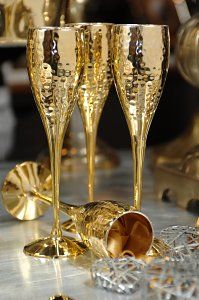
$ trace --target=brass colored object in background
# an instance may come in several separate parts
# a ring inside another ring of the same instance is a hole
[[[190,150],[181,161],[180,163],[169,163],[157,164],[155,168],[155,192],[159,198],[166,202],[174,203],[181,207],[186,209],[198,215],[199,213],[199,147],[197,146]]]
[[[156,192],[159,199],[170,202],[174,202],[178,205],[195,213],[199,213],[199,180],[198,176],[199,172],[199,156],[198,152],[199,138],[199,115],[197,111],[193,116],[189,126],[183,134],[176,139],[166,144],[163,144],[154,148],[153,155],[153,161],[155,166],[156,184]],[[194,86],[199,88],[199,46],[198,41],[199,19],[199,14],[196,14],[185,23],[181,25],[177,36],[177,40],[175,52],[175,56],[178,68],[184,79]]]
[[[199,144],[199,113],[195,113],[191,121],[189,126],[182,135],[177,138],[176,139],[164,144],[156,146],[153,149],[152,159],[153,165],[170,164],[177,164],[182,162],[188,152],[197,145]]]
[[[68,172],[78,172],[86,170],[87,162],[87,152],[85,142],[84,132],[75,131],[74,132],[72,128],[69,134],[65,136],[62,151],[61,173],[64,179],[65,173],[67,177]],[[95,156],[95,169],[111,169],[116,167],[120,164],[120,160],[116,150],[109,146],[97,137]],[[37,161],[43,164],[48,168],[50,167],[50,162],[49,155],[47,149],[39,154]],[[77,117],[73,113],[71,122],[77,122],[77,118],[81,118],[79,113]]]
[[[196,14],[180,27],[177,37],[176,49],[175,50],[175,55],[178,68],[181,74],[185,79],[187,81],[192,85],[196,86],[194,87],[199,87],[199,59],[198,61],[199,53],[198,35],[199,29],[199,14]]]
[[[177,40],[175,52],[175,56],[178,68],[181,74],[184,78],[188,82],[196,87],[199,87],[199,66],[198,62],[199,52],[198,36],[199,24],[199,14],[196,14],[180,27],[177,37]],[[199,143],[199,115],[197,112],[193,117],[188,128],[184,134],[173,141],[159,146],[154,149],[154,160],[156,164],[169,163],[180,163],[183,159],[187,152],[193,147]]]
[[[180,27],[177,39],[175,54],[177,65],[180,72],[184,79],[196,87],[199,87],[199,66],[198,62],[199,52],[198,36],[199,24],[199,14],[196,14]],[[179,137],[173,141],[166,144],[161,145],[154,148],[154,153],[153,157],[154,163],[158,165],[168,163],[180,163],[184,158],[187,152],[196,145],[199,144],[199,114],[195,113],[191,121],[189,126],[185,132]]]
[[[113,32],[113,70],[116,87],[129,129],[132,143],[134,172],[134,208],[140,210],[141,208],[142,182],[142,174],[146,144],[146,140],[149,128],[160,98],[166,78],[168,69],[169,53],[170,44],[168,26],[150,25],[115,25]]]
[[[60,210],[71,217],[84,243],[97,255],[101,257],[117,257],[125,251],[130,251],[134,253],[136,257],[145,255],[151,247],[153,242],[153,230],[152,225],[146,216],[139,212],[135,211],[129,205],[112,201],[102,201],[100,202],[93,202],[79,207],[61,202],[60,203]],[[52,199],[48,196],[51,184],[49,175],[41,184],[35,184],[35,180],[39,177],[34,174],[44,173],[44,168],[34,162],[27,162],[17,166],[10,171],[5,179],[2,189],[3,203],[7,211],[14,216],[21,219],[20,207],[23,207],[23,202],[25,201],[27,209],[31,209],[37,212],[41,204],[45,203],[48,205],[52,205]],[[38,251],[34,243],[27,247],[33,251]],[[76,242],[79,248],[83,246],[80,242]],[[44,239],[48,243],[53,239]],[[84,251],[85,247],[81,250]]]
[[[27,64],[30,81],[33,92],[38,109],[44,126],[48,141],[50,153],[52,181],[52,192],[53,214],[54,221],[50,237],[40,239],[31,243],[24,248],[25,254],[37,257],[45,257],[49,258],[60,257],[76,256],[83,253],[82,249],[78,246],[78,242],[74,242],[63,236],[60,224],[59,211],[59,192],[60,174],[61,152],[64,136],[73,110],[76,102],[75,95],[80,75],[82,69],[83,45],[81,30],[71,27],[45,27],[29,29],[27,48]]]
[[[66,22],[68,18],[67,16],[68,12],[69,0],[10,0],[6,1],[0,0],[0,16],[1,20],[0,25],[0,45],[11,46],[25,46],[27,41],[28,28],[32,26],[32,27],[45,26],[63,26]]]

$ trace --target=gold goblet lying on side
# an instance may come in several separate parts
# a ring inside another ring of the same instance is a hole
[[[61,211],[70,216],[75,224],[77,230],[86,246],[90,248],[94,253],[100,257],[117,257],[123,254],[128,253],[134,254],[137,257],[144,255],[150,250],[153,242],[153,230],[152,225],[148,218],[140,212],[134,211],[129,205],[112,201],[102,201],[98,202],[92,202],[85,205],[79,206],[72,205],[61,202],[59,207]],[[7,174],[2,189],[2,196],[4,206],[9,213],[16,218],[22,220],[32,220],[44,214],[49,205],[52,205],[52,200],[50,196],[52,192],[51,187],[51,180],[50,171],[45,168],[41,165],[33,162],[25,162],[17,166]]]
[[[113,70],[116,87],[123,111],[125,115],[130,132],[132,147],[134,171],[134,206],[136,210],[141,210],[142,184],[142,174],[147,135],[164,86],[168,69],[169,51],[169,35],[168,26],[150,25],[140,25],[130,24],[128,25],[115,25],[113,31]]]
[[[48,258],[76,256],[84,252],[78,242],[73,241],[63,236],[61,229],[59,217],[59,191],[60,173],[61,151],[65,132],[74,107],[76,102],[75,94],[82,68],[83,46],[81,31],[72,27],[43,27],[39,28],[34,28],[29,30],[27,45],[27,66],[31,85],[34,96],[46,133],[48,141],[50,153],[52,181],[52,193],[53,213],[54,221],[50,237],[42,238],[27,245],[24,249],[25,254],[37,257],[44,257]]]

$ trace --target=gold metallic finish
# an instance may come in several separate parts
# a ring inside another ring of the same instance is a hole
[[[85,130],[87,151],[88,177],[88,190],[89,202],[94,201],[94,170],[95,158],[96,138],[98,126],[102,111],[109,92],[112,81],[111,66],[111,34],[112,24],[98,23],[77,23],[72,26],[83,29],[85,45],[84,50],[84,62],[83,73],[81,77],[77,95],[79,108],[82,116],[83,124]]]
[[[181,162],[176,163],[172,162],[162,163],[157,164],[155,170],[154,174],[155,178],[155,193],[159,199],[166,201],[175,203],[181,207],[189,210],[196,214],[199,212],[199,162],[199,147],[197,146],[191,149],[184,157],[183,160],[181,157]]]
[[[165,254],[169,251],[170,247],[163,241],[157,238],[154,238],[152,247],[148,254],[149,257],[165,257]]]
[[[20,220],[33,220],[41,216],[45,213],[49,206],[49,205],[44,202],[36,201],[36,195],[33,193],[38,192],[50,196],[52,193],[51,176],[49,170],[41,165],[33,162],[24,162],[24,163],[17,165],[7,174],[3,184],[1,192],[3,204],[8,213],[14,217]]]
[[[61,211],[71,216],[77,231],[80,235],[84,244],[94,252],[98,257],[118,257],[125,252],[132,252],[135,257],[140,257],[146,254],[153,244],[153,230],[152,225],[148,218],[143,214],[137,211],[133,211],[131,207],[127,205],[113,201],[101,201],[97,202],[87,203],[86,205],[77,207],[73,205],[67,204],[62,202],[60,207]],[[36,196],[45,202],[50,204],[52,200],[48,197],[37,193]]]
[[[60,210],[71,217],[83,241],[94,253],[100,257],[119,257],[122,253],[131,251],[134,255],[138,257],[146,254],[151,247],[153,240],[153,230],[152,225],[146,216],[139,212],[135,211],[129,205],[112,201],[101,201],[99,202],[94,202],[81,206],[77,206],[60,202]],[[40,185],[38,191],[36,185],[30,186],[35,183],[30,181],[28,176],[21,176],[17,186],[13,184],[15,177],[16,169],[27,169],[30,164],[36,169],[37,164],[28,162],[17,166],[9,172],[4,182],[2,190],[3,202],[8,212],[15,216],[14,210],[9,210],[11,206],[7,204],[12,199],[16,201],[16,196],[18,202],[22,205],[24,201],[29,209],[39,207],[43,202],[50,206],[52,203],[52,199],[44,193],[47,185],[49,191],[50,182],[49,178]],[[74,241],[68,241],[64,236],[57,239],[50,237],[31,243],[25,247],[25,252],[32,256],[43,257],[51,257],[53,253],[55,258],[56,241],[58,240],[59,248],[58,256],[65,255],[73,249],[73,254],[81,249],[84,251],[85,247],[79,242],[75,242],[76,250],[72,248]],[[67,242],[67,249],[64,248],[65,242]],[[17,213],[16,217],[21,214]]]
[[[68,220],[64,222],[63,222],[61,226],[63,231],[65,231],[73,233],[77,233],[77,231],[75,225],[71,219]]]
[[[1,18],[0,27],[0,46],[24,46],[26,45],[28,30],[29,27],[42,26],[62,26],[65,24],[68,17],[68,12],[69,0],[10,0],[6,1],[4,0],[0,0],[0,14]]]
[[[113,70],[116,87],[127,122],[130,132],[133,152],[134,172],[134,206],[137,210],[141,210],[142,178],[142,173],[147,136],[150,125],[161,95],[168,70],[169,50],[169,32],[167,26],[151,25],[115,25],[113,29]]]
[[[183,134],[174,140],[173,140],[168,143],[167,143],[154,147],[153,152],[153,157],[152,157],[154,165],[169,164],[177,164],[183,162],[184,159],[187,153],[197,145],[199,144],[199,113],[196,112],[192,118],[188,127]]]
[[[31,161],[29,162],[25,162],[17,165],[6,175],[1,191],[3,204],[8,213],[14,217],[20,220],[33,220],[45,214],[46,210],[48,209],[49,205],[52,205],[52,199],[50,198],[52,195],[52,180],[51,176],[50,171],[41,164],[36,163]],[[62,229],[66,231],[76,233],[76,229],[74,224],[71,219],[66,221],[62,225]],[[64,204],[60,202],[59,208],[61,212],[65,213]],[[48,196],[50,200],[47,202],[45,196]]]
[[[199,27],[199,13],[190,18],[186,23],[185,23],[181,26],[177,36],[177,40],[175,52],[175,55],[178,68],[181,74],[188,82],[196,87],[199,87],[199,59],[198,61],[199,53],[198,35]]]
[[[153,230],[152,225],[148,218],[140,212],[134,211],[127,205],[113,201],[102,201],[89,203],[83,206],[77,207],[69,205],[67,213],[71,216],[81,237],[83,242],[99,257],[118,257],[122,252],[127,250],[133,252],[136,257],[146,254],[150,249],[153,242]]]
[[[199,152],[198,148],[199,140],[199,115],[197,111],[192,118],[188,128],[186,130],[180,137],[166,144],[162,144],[154,149],[153,159],[156,166],[155,170],[156,182],[155,190],[159,198],[168,201],[175,202],[180,206],[197,214],[199,207],[199,181]],[[199,46],[198,42],[199,20],[199,14],[196,14],[180,27],[177,38],[175,53],[176,63],[181,74],[188,82],[196,87],[199,87]]]
[[[74,299],[67,297],[69,296],[61,295],[57,295],[50,297],[49,300],[72,300]]]
[[[55,238],[51,236],[48,237],[39,239],[30,243],[24,247],[24,253],[27,255],[40,258],[55,258],[64,257],[77,256],[84,253],[86,249],[82,243],[78,241],[72,239],[68,237],[63,236],[56,238]]]
[[[27,64],[30,81],[37,106],[45,129],[48,141],[50,153],[52,181],[52,193],[53,213],[54,221],[50,237],[45,238],[34,242],[24,248],[26,254],[39,257],[44,257],[75,256],[81,253],[74,242],[67,242],[66,238],[62,237],[62,234],[59,217],[59,191],[60,173],[61,151],[64,137],[76,100],[75,95],[82,67],[82,40],[81,31],[76,28],[66,27],[48,27],[44,28],[34,28],[29,30],[27,48]]]

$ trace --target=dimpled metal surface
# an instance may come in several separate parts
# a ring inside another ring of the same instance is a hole
[[[67,126],[73,109],[75,104],[74,96],[76,89],[82,62],[81,59],[80,34],[73,28],[53,28],[48,28],[34,29],[30,29],[29,32],[27,50],[27,62],[29,75],[36,103],[40,113],[48,138],[51,138],[51,134],[55,135],[55,134],[59,133],[63,135],[64,130]]]
[[[113,70],[116,87],[119,97],[129,128],[132,142],[134,161],[134,207],[139,210],[141,209],[142,175],[146,139],[149,128],[160,98],[168,70],[169,48],[169,34],[167,26],[151,25],[115,25],[113,31]]]
[[[122,203],[118,203],[115,201],[101,201],[97,202],[88,203],[82,207],[78,208],[77,213],[74,213],[72,217],[76,225],[77,231],[79,232],[84,243],[90,248],[100,257],[109,257],[106,246],[106,234],[111,225],[113,221],[125,212],[130,210],[130,206]]]
[[[83,253],[83,250],[72,241],[62,236],[59,212],[59,192],[60,174],[61,152],[64,137],[76,100],[75,95],[82,67],[82,46],[81,31],[77,29],[69,27],[43,27],[39,28],[34,28],[29,30],[27,48],[27,66],[34,97],[45,129],[49,146],[51,164],[52,184],[53,223],[50,237],[40,239],[25,246],[24,250],[25,254],[37,257],[45,257],[50,258],[64,256],[64,257],[73,256]]]
[[[82,23],[73,25],[76,27],[83,29],[84,35],[84,60],[83,73],[80,80],[77,97],[80,110],[86,135],[87,152],[88,170],[88,192],[90,201],[94,201],[93,191],[94,189],[94,160],[96,137],[99,120],[113,80],[111,69],[111,34],[112,24],[100,23]]]
[[[146,237],[146,241],[138,238],[138,244],[142,247],[137,251],[141,251],[135,255],[146,254],[150,248],[152,244],[153,240],[153,230],[152,225],[147,217],[139,212],[133,211],[133,208],[121,202],[111,201],[101,201],[99,202],[92,202],[80,207],[75,207],[68,205],[68,214],[70,214],[76,226],[77,230],[81,237],[83,242],[99,257],[108,257],[113,255],[109,250],[109,233],[112,227],[115,222],[119,218],[128,214],[132,216],[131,217],[135,222],[139,220],[143,227],[146,227],[148,232],[148,236]],[[137,248],[138,245],[132,243],[131,247],[131,251],[134,252]],[[143,232],[138,229],[134,235],[142,236]]]
[[[78,102],[84,123],[84,125],[88,130],[92,130],[93,126],[98,123],[106,98],[107,98],[112,81],[113,80],[111,70],[111,32],[112,24],[94,23],[86,24],[81,24],[77,26],[84,30],[84,39],[85,43],[84,52],[84,59],[83,74],[81,78],[80,83],[78,90]]]

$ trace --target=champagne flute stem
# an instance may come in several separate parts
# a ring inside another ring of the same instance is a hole
[[[94,182],[95,164],[95,158],[96,140],[96,130],[92,130],[94,131],[87,131],[86,134],[87,155],[87,159],[88,175],[88,190],[89,202],[93,202],[94,200]]]
[[[146,141],[142,136],[140,137],[133,135],[132,140],[133,160],[134,188],[134,201],[133,205],[136,210],[140,211],[141,209],[142,188],[142,184],[143,168],[144,160],[146,145]]]
[[[77,206],[75,205],[69,204],[59,201],[59,210],[65,214],[69,214],[69,215],[71,214],[73,210],[77,209]],[[33,196],[37,197],[36,201],[40,201],[50,206],[52,205],[52,198],[46,195],[40,193],[36,191],[34,191],[32,192]]]
[[[60,138],[56,139],[53,139],[49,142],[50,146],[50,158],[51,164],[52,184],[52,199],[53,213],[54,223],[52,228],[51,235],[55,238],[60,238],[62,235],[60,223],[59,214],[59,195],[60,175],[61,155],[61,151],[62,143]]]

